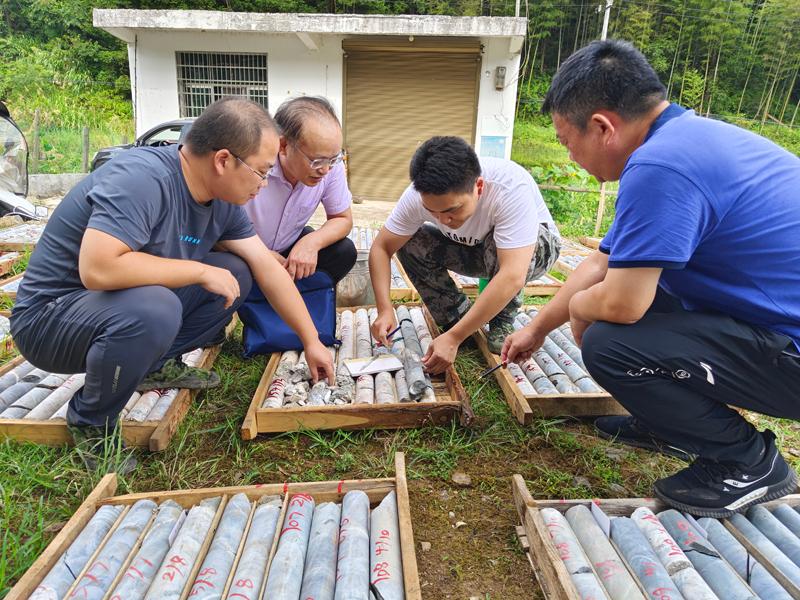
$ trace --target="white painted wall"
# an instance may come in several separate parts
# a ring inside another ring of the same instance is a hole
[[[179,117],[179,111],[175,51],[255,52],[268,54],[268,74],[269,108],[272,113],[287,98],[299,95],[323,95],[332,102],[340,116],[343,97],[342,35],[315,35],[319,50],[309,50],[295,34],[269,34],[205,32],[140,32],[136,36],[135,49],[129,45],[129,60],[134,99],[137,136],[161,122]],[[519,54],[509,53],[509,38],[483,38],[485,50],[481,67],[475,147],[479,155],[489,154],[490,150],[485,135],[502,139],[503,157],[510,158],[515,111]],[[497,66],[506,66],[506,88],[500,92],[495,89],[495,70]]]
[[[130,52],[130,70],[134,93],[136,131],[138,135],[161,122],[179,117],[179,109],[175,55],[177,51],[240,52],[268,53],[268,81],[269,109],[272,113],[288,97],[300,95],[322,95],[327,97],[341,116],[343,85],[341,36],[321,36],[317,38],[319,50],[311,51],[294,34],[276,34],[266,35],[239,33],[139,32],[136,39],[136,52]]]
[[[509,38],[490,38],[481,40],[485,48],[481,67],[475,150],[479,156],[491,155],[489,145],[483,143],[485,136],[504,138],[503,158],[510,158],[514,119],[515,117],[518,70],[521,55],[509,53]],[[495,90],[495,69],[499,66],[506,66],[505,87],[502,91]]]

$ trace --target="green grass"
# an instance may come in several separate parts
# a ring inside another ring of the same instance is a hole
[[[534,586],[526,561],[512,534],[517,515],[510,503],[510,475],[521,472],[535,498],[595,497],[649,496],[653,481],[677,470],[682,462],[626,448],[595,438],[588,423],[568,418],[538,419],[525,428],[512,417],[499,386],[492,379],[486,385],[476,377],[486,365],[476,349],[461,350],[455,366],[470,397],[476,420],[469,429],[456,424],[395,431],[300,431],[242,441],[239,428],[265,364],[265,359],[243,360],[238,336],[225,344],[215,366],[223,385],[199,397],[167,449],[159,454],[136,452],[141,467],[120,487],[119,493],[291,481],[337,480],[392,476],[394,451],[406,452],[416,539],[438,543],[441,553],[417,554],[423,578],[440,581],[458,597],[479,594],[505,598],[528,598]],[[4,594],[44,548],[100,477],[85,472],[73,450],[10,442],[0,443],[0,501],[3,507],[0,528],[0,595]],[[784,448],[800,448],[800,424],[758,416],[758,424],[775,429]],[[474,481],[471,488],[459,488],[449,481],[455,470],[468,472]],[[467,526],[455,531],[446,518],[451,509]],[[800,466],[800,451],[786,455],[796,469]]]
[[[40,158],[37,173],[51,173],[82,172],[82,130],[51,127],[40,130]],[[105,126],[89,130],[89,152],[88,157],[90,164],[94,154],[101,148],[121,144],[126,138],[129,142],[134,139],[132,126],[121,127]],[[21,124],[28,141],[31,153],[33,152],[33,137],[29,124]]]

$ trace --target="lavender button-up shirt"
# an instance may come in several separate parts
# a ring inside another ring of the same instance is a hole
[[[252,221],[258,235],[268,248],[277,252],[282,252],[294,244],[321,201],[328,215],[341,213],[350,207],[352,196],[347,183],[343,163],[336,164],[316,186],[310,187],[300,182],[293,186],[286,180],[279,161],[277,161],[268,180],[268,185],[260,190],[257,196],[245,205],[245,210]]]

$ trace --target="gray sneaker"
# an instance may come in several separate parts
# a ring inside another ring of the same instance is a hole
[[[122,476],[127,476],[134,470],[138,463],[136,459],[126,447],[118,428],[114,428],[110,433],[105,427],[67,425],[75,444],[75,451],[85,466],[87,470],[92,472],[101,471],[105,473],[115,472]]]
[[[514,332],[514,328],[512,324],[504,320],[492,320],[489,325],[489,332],[487,338],[489,351],[495,354],[500,355],[505,340],[507,336]]]
[[[136,390],[142,392],[157,389],[181,388],[190,389],[208,389],[216,387],[220,384],[219,376],[213,371],[188,366],[177,358],[171,358],[166,361],[160,370],[148,374],[141,383],[137,386]]]

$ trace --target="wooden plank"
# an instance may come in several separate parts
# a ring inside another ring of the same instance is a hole
[[[0,280],[0,288],[17,281],[23,278],[26,272],[23,272],[6,279]],[[7,298],[15,301],[17,294],[17,290],[7,291],[0,289],[0,298]]]
[[[6,600],[24,600],[30,596],[59,558],[79,534],[97,510],[98,503],[114,494],[117,487],[117,477],[115,472],[104,476],[71,517],[67,523],[6,596]]]
[[[403,452],[395,452],[395,471],[396,493],[398,509],[398,516],[405,595],[406,600],[420,600],[422,599],[415,548],[405,465],[405,456]]]
[[[599,249],[599,246],[603,238],[587,236],[583,236],[579,238],[581,243],[589,248],[594,249]]]
[[[35,247],[39,240],[45,227],[45,223],[26,223],[1,230],[0,231],[0,251],[18,251],[31,250]]]
[[[0,253],[0,276],[4,276],[13,270],[13,268],[23,260],[24,256],[22,253],[10,252],[12,253]],[[12,258],[6,258],[10,256]]]
[[[405,288],[390,288],[390,299],[393,301],[416,301],[419,299],[419,295],[398,258],[395,256],[391,258],[407,285]]]
[[[627,411],[607,392],[593,393],[551,394],[524,395],[514,381],[507,369],[503,368],[494,372],[496,379],[503,390],[508,404],[518,421],[524,425],[528,425],[534,417],[573,416],[585,417],[611,415],[628,415]],[[487,338],[483,330],[479,330],[472,335],[490,367],[500,365],[500,357],[489,351]]]
[[[560,256],[572,256],[576,255],[583,256],[588,256],[593,253],[593,249],[585,246],[578,242],[567,238],[561,238],[561,247]]]
[[[422,427],[430,424],[443,426],[458,415],[462,423],[470,423],[474,416],[466,393],[455,370],[451,366],[444,375],[432,377],[437,403],[409,403],[309,406],[290,408],[265,409],[261,407],[279,361],[280,353],[272,356],[251,402],[251,408],[255,406],[256,433],[276,433],[306,429],[321,430],[341,429],[350,430],[369,428],[392,429]],[[422,306],[423,314],[433,337],[438,336],[438,329],[426,307]],[[243,423],[242,435],[243,439],[253,439],[251,421],[246,421],[247,429]],[[347,310],[355,311],[361,308],[371,308],[369,305],[336,309],[340,312]],[[421,306],[412,302],[404,306]]]
[[[538,512],[537,503],[530,494],[524,480],[521,475],[515,474],[512,478],[512,493],[513,501],[522,525],[528,547],[527,556],[537,581],[547,600],[560,599],[580,600],[568,574],[566,568],[552,544],[550,536]],[[572,591],[576,595],[569,595]]]
[[[322,501],[340,501],[347,492],[353,490],[361,490],[369,495],[371,502],[382,498],[396,486],[392,478],[380,478],[317,482],[261,484],[246,486],[235,486],[181,490],[137,493],[118,496],[105,500],[104,504],[132,504],[141,499],[149,499],[160,502],[171,499],[185,507],[192,506],[203,499],[221,495],[232,495],[243,492],[250,500],[256,500],[265,495],[276,495],[293,494],[305,492],[320,497]]]
[[[738,529],[729,519],[723,519],[721,524],[728,530],[756,561],[760,563],[777,581],[787,592],[790,596],[796,600],[800,600],[800,588],[796,585],[776,566],[771,562],[767,556],[763,553],[743,534]]]
[[[223,495],[211,524],[209,527],[204,540],[198,552],[196,559],[185,584],[183,591],[178,600],[186,600],[190,593],[211,543],[229,499],[229,496]]]
[[[241,435],[243,440],[250,440],[255,439],[258,433],[257,419],[256,415],[261,403],[266,396],[271,380],[280,359],[280,353],[273,353],[270,358],[262,375],[256,390],[252,398],[241,428]]]

